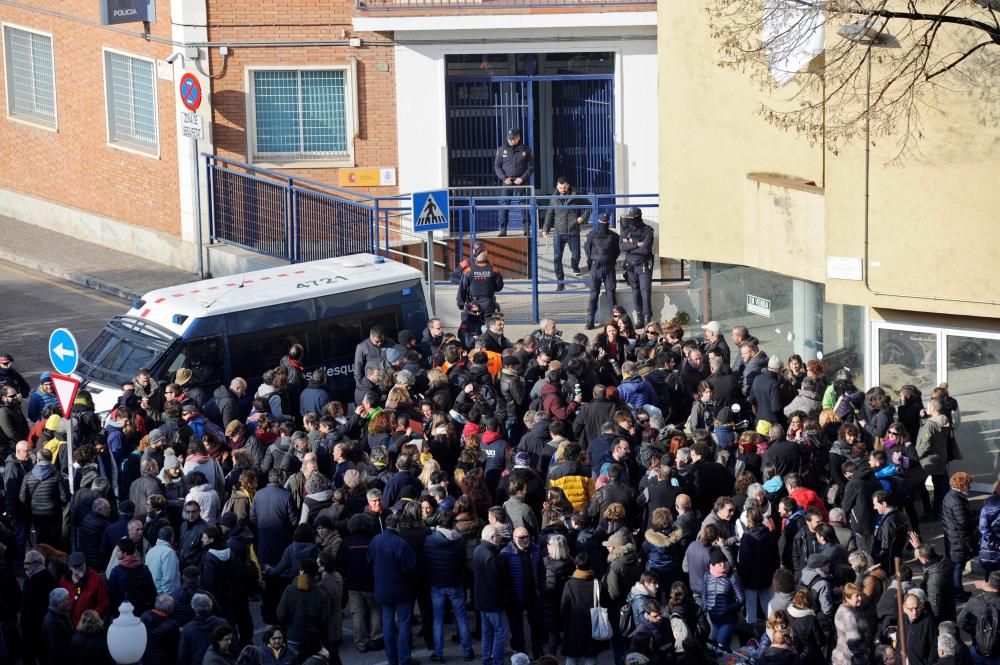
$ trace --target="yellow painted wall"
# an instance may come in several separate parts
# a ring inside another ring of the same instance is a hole
[[[924,136],[915,155],[900,165],[885,165],[896,155],[891,140],[877,141],[871,155],[870,254],[872,291],[920,296],[916,298],[872,294],[859,281],[825,280],[825,255],[862,257],[864,250],[864,146],[862,141],[827,154],[824,180],[822,153],[805,138],[773,128],[756,113],[764,95],[745,74],[720,69],[702,3],[666,2],[659,4],[661,188],[661,254],[673,257],[749,265],[826,283],[828,302],[968,316],[1000,318],[1000,112],[987,112],[963,94],[951,92],[935,101],[948,115],[925,114]],[[748,174],[757,172],[782,174],[824,185],[824,196],[789,194],[790,209],[773,204],[781,192],[746,179]],[[784,228],[818,234],[811,246],[781,233]],[[759,244],[790,242],[789,251],[779,258],[773,250],[762,251]],[[817,228],[817,204],[826,218]],[[959,300],[989,301],[985,303],[964,303]]]

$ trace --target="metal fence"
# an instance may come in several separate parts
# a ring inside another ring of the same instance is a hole
[[[424,269],[438,286],[448,287],[448,273],[466,257],[477,238],[487,239],[496,264],[502,267],[506,284],[500,301],[511,323],[534,322],[547,315],[566,322],[584,322],[590,283],[586,275],[573,276],[569,247],[564,252],[562,279],[557,274],[554,239],[543,234],[546,212],[555,207],[548,196],[534,196],[527,187],[513,195],[492,187],[450,189],[450,229],[434,237],[432,257],[427,250],[427,234],[413,234],[410,194],[373,197],[206,154],[210,208],[210,239],[294,263],[366,252],[382,255]],[[646,210],[646,219],[658,208],[658,194],[584,194],[577,197],[580,208],[590,212],[589,226],[596,225],[599,213],[608,213],[614,228],[624,209],[635,207]],[[683,260],[659,266],[659,281],[674,281],[687,279]],[[497,238],[497,212],[505,208],[510,211],[509,239]],[[527,222],[528,237],[519,241],[524,218]],[[581,248],[581,269],[587,262]],[[620,292],[627,292],[627,286],[620,284]],[[432,261],[435,269],[426,271]]]
[[[371,199],[353,192],[263,169],[212,155],[206,155],[206,168],[208,176],[210,215],[210,237],[213,242],[223,242],[266,255],[295,262],[328,258],[364,252],[375,252],[379,244],[379,229]]]

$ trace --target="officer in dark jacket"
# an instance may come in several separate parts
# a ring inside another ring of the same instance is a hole
[[[476,242],[473,248],[473,261],[465,266],[461,275],[458,289],[457,304],[458,308],[463,310],[463,323],[465,318],[468,304],[473,303],[478,306],[479,314],[484,318],[489,316],[498,310],[495,294],[503,289],[504,283],[502,274],[492,266],[488,258],[488,251],[486,245],[481,242]]]
[[[578,190],[572,186],[567,178],[561,176],[557,180],[555,192],[549,202],[549,207],[545,219],[544,232],[547,238],[555,231],[554,252],[554,270],[556,279],[561,282],[565,279],[562,260],[564,249],[569,246],[571,253],[571,266],[574,276],[580,277],[580,228],[589,221],[590,209],[588,201],[580,196]],[[561,283],[556,287],[559,291],[564,290],[565,285]]]
[[[511,128],[508,132],[506,145],[500,146],[497,150],[494,162],[494,171],[504,187],[501,194],[505,197],[515,196],[519,191],[519,187],[528,184],[534,169],[534,160],[531,150],[521,142],[522,136],[519,128]],[[499,213],[500,238],[506,236],[507,231],[509,208],[502,207]],[[529,227],[530,217],[526,210],[522,210],[523,232],[525,236],[529,236]],[[508,199],[498,201],[499,205],[504,206],[512,202]]]
[[[641,327],[652,318],[651,285],[654,251],[653,246],[653,229],[643,223],[641,209],[633,207],[629,209],[622,225],[621,250],[626,262],[625,279],[632,288],[634,305],[636,326]]]
[[[619,235],[609,229],[609,218],[606,212],[598,215],[598,226],[588,234],[585,243],[585,253],[590,274],[590,296],[588,304],[588,315],[586,329],[591,331],[595,326],[594,321],[597,311],[602,282],[606,293],[608,315],[607,320],[611,319],[611,312],[616,303],[616,280],[615,265],[620,253],[620,240]]]

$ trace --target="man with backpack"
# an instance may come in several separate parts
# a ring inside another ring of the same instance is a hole
[[[972,597],[966,604],[958,616],[957,624],[962,631],[973,640],[972,655],[974,664],[1000,665],[1000,571],[992,571],[987,583],[978,582],[976,586],[984,592]]]

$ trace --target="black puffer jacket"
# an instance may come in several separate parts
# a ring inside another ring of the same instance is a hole
[[[942,525],[948,547],[949,557],[955,562],[965,562],[976,556],[979,544],[976,519],[969,505],[969,495],[952,488],[944,497],[942,507]]]
[[[554,230],[556,234],[565,235],[579,235],[582,226],[588,223],[591,212],[591,208],[587,199],[581,197],[577,189],[571,187],[565,195],[555,191],[549,201],[550,208],[546,211],[544,232],[549,233]],[[576,222],[578,218],[582,219],[581,223]]]
[[[549,631],[559,631],[562,627],[562,617],[560,609],[561,599],[566,582],[576,569],[572,559],[553,560],[546,556],[543,560],[543,565],[545,576],[542,586],[541,600],[542,604],[542,619],[545,629]]]
[[[43,462],[38,464],[26,475],[21,487],[19,498],[21,503],[29,507],[33,515],[40,516],[55,516],[61,514],[63,506],[69,502],[70,498],[67,484],[52,464]]]

